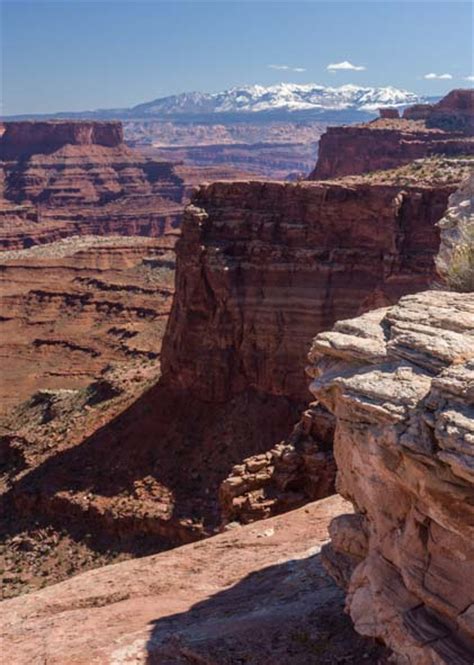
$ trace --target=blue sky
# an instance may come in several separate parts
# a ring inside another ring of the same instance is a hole
[[[2,76],[3,114],[30,113],[129,106],[158,97],[190,90],[217,91],[234,85],[258,83],[266,85],[282,81],[331,85],[351,83],[366,85],[392,85],[425,94],[441,94],[453,88],[473,85],[464,78],[473,74],[472,2],[427,0],[423,2],[366,0],[355,2],[232,0],[207,1],[79,0],[44,1],[2,0]],[[433,78],[448,74],[451,78]],[[339,65],[330,71],[328,65]]]

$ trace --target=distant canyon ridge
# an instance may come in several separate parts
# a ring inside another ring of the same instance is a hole
[[[236,87],[216,93],[190,92],[159,98],[128,108],[101,109],[95,111],[65,112],[49,114],[40,118],[67,119],[122,120],[126,142],[154,159],[194,166],[228,166],[260,177],[291,181],[303,178],[312,170],[317,155],[318,143],[328,124],[335,125],[359,123],[374,119],[380,107],[390,106],[399,110],[416,103],[435,101],[433,97],[421,97],[412,92],[391,87],[363,87],[352,85],[333,87],[310,84],[281,83],[273,86],[252,85]],[[29,114],[15,119],[38,119],[39,115]]]

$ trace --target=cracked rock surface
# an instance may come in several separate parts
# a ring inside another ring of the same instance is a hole
[[[332,542],[324,551],[325,564],[337,581],[347,587],[346,607],[358,632],[380,638],[395,651],[398,662],[404,665],[472,664],[474,655],[474,294],[429,291],[402,298],[398,305],[336,324],[334,331],[316,336],[310,355],[313,394],[336,418],[334,453],[338,469],[336,485],[339,492],[355,506],[355,514],[335,518],[330,528]]]

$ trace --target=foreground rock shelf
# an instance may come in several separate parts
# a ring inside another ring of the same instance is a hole
[[[2,627],[2,656],[16,665],[47,663],[51,665],[147,664],[178,665],[192,662],[220,665],[244,662],[254,665],[305,665],[311,662],[329,665],[336,662],[355,663],[386,663],[383,649],[357,636],[342,613],[343,594],[326,575],[321,565],[319,551],[328,538],[327,527],[330,518],[349,510],[349,505],[336,496],[256,525],[233,529],[221,535],[162,554],[107,567],[78,576],[68,581],[22,598],[4,602],[0,607],[0,623]]]

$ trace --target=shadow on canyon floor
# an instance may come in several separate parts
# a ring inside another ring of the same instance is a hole
[[[225,403],[211,406],[158,383],[123,412],[79,445],[60,451],[23,475],[3,497],[3,538],[24,529],[29,520],[41,525],[52,524],[65,530],[77,539],[93,534],[88,544],[99,551],[112,550],[141,555],[162,550],[197,538],[209,531],[218,523],[217,489],[235,463],[248,456],[268,449],[287,435],[298,418],[300,407],[286,398],[246,392]],[[180,523],[182,519],[189,521],[184,527]]]
[[[388,650],[371,640],[363,638],[355,632],[348,616],[344,614],[344,594],[327,575],[321,563],[320,554],[287,561],[251,573],[236,584],[194,604],[188,611],[158,619],[153,622],[147,645],[147,665],[177,665],[191,662],[221,665],[247,664],[252,665],[290,665],[381,664],[387,662]],[[249,557],[248,550],[236,551],[236,557]]]

